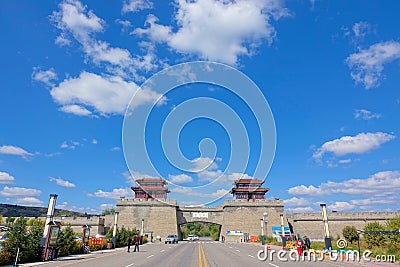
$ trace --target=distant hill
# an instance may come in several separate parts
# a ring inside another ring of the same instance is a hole
[[[4,217],[45,217],[47,213],[47,208],[43,207],[37,207],[23,206],[7,204],[0,204],[0,214]],[[86,216],[86,214],[78,212],[70,211],[59,209],[55,209],[54,216],[59,216],[66,215],[70,217],[74,216],[78,217],[82,216]]]

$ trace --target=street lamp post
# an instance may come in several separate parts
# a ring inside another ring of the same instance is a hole
[[[263,246],[265,244],[264,235],[264,220],[262,220],[265,218],[262,218],[261,220],[260,218],[261,228],[261,240]]]
[[[286,245],[285,229],[284,228],[284,218],[283,214],[280,214],[281,225],[282,237],[281,236],[282,240],[282,247],[285,247]]]
[[[332,247],[332,246],[329,229],[327,214],[326,208],[326,204],[322,203],[323,204],[320,204],[322,211],[322,216],[324,225],[325,237],[325,245],[326,249],[331,249]]]
[[[112,239],[113,246],[115,249],[116,245],[116,234],[117,230],[118,216],[119,212],[117,211],[115,211],[114,224],[113,234]]]

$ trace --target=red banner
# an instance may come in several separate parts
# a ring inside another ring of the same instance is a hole
[[[89,240],[89,245],[92,246],[102,246],[104,242],[104,237],[100,237],[96,238],[97,237],[91,237]]]

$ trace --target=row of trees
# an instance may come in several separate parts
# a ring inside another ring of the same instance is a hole
[[[193,222],[195,223],[188,223],[185,225],[181,227],[181,232],[184,239],[186,239],[188,235],[194,235],[211,237],[214,240],[218,240],[219,229],[219,225],[211,223]]]
[[[392,248],[396,250],[400,250],[400,234],[376,234],[370,232],[391,232],[400,230],[400,217],[388,220],[383,225],[378,222],[371,222],[366,225],[362,230],[367,233],[364,236],[364,240],[368,248],[379,247],[387,247]],[[352,243],[358,240],[359,236],[357,229],[353,226],[346,226],[343,230],[342,234],[348,242]]]

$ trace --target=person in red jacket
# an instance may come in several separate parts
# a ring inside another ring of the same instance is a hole
[[[299,238],[296,242],[297,251],[300,256],[302,255],[303,249],[303,245],[304,245],[302,240],[300,239]]]
[[[136,249],[139,253],[140,236],[139,233],[135,236],[134,241],[134,252],[136,252]]]

